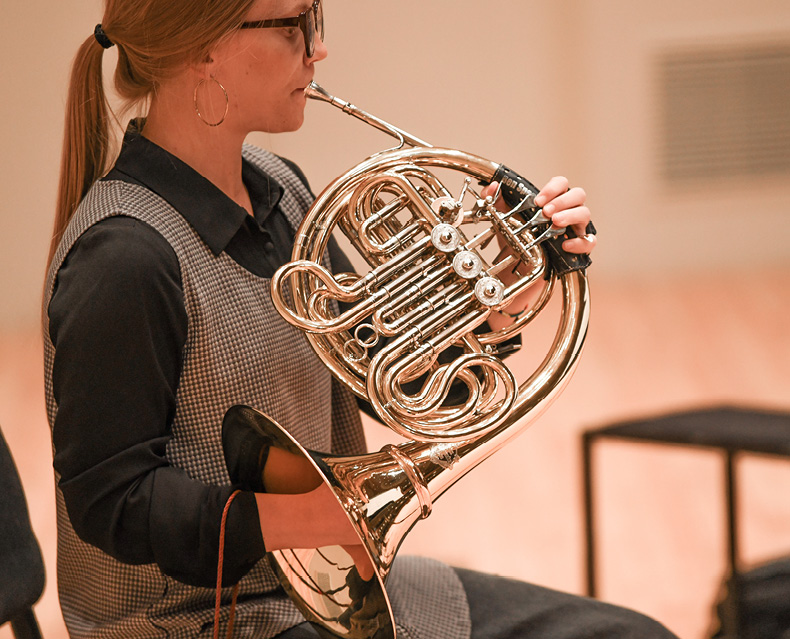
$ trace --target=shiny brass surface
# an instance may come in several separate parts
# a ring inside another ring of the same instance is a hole
[[[497,211],[492,198],[482,199],[476,188],[491,181],[499,165],[459,150],[436,148],[312,85],[305,94],[329,103],[400,140],[400,147],[369,157],[333,182],[320,194],[297,233],[291,262],[277,271],[271,283],[274,304],[286,320],[304,331],[316,352],[339,380],[357,395],[370,403],[383,422],[408,442],[386,447],[379,452],[350,458],[311,455],[274,424],[267,426],[282,445],[313,460],[358,532],[368,556],[355,562],[343,548],[272,552],[272,560],[285,587],[298,606],[324,637],[379,639],[396,637],[384,583],[398,548],[413,524],[430,513],[434,501],[461,477],[524,430],[546,408],[566,384],[579,359],[590,317],[587,277],[577,270],[557,278],[549,269],[540,241],[552,232],[539,210],[525,219],[523,210]],[[557,288],[562,298],[555,338],[541,364],[520,383],[496,350],[523,329],[546,305]],[[322,264],[330,237],[338,229],[368,267],[367,273],[332,275]],[[493,331],[485,323],[491,314],[506,308],[529,287],[540,287],[532,308],[503,330]],[[268,418],[246,407],[237,407],[244,418],[269,424]],[[509,257],[489,255],[498,242],[510,247]],[[498,275],[518,267],[518,279],[506,284]],[[362,565],[369,559],[375,569],[370,579]]]

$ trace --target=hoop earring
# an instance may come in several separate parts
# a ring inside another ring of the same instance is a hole
[[[208,78],[216,83],[222,90],[225,98],[225,107],[224,112],[220,120],[214,123],[208,122],[201,113],[198,105],[197,96],[199,88],[206,82],[205,78],[200,80],[195,87],[193,95],[193,101],[196,113],[200,120],[206,124],[207,126],[214,127],[218,126],[223,123],[228,113],[229,103],[228,93],[222,84],[212,75]]]

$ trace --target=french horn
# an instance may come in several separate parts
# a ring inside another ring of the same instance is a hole
[[[325,101],[398,139],[398,147],[371,156],[331,183],[317,198],[297,232],[291,262],[279,269],[271,281],[274,305],[287,321],[303,330],[316,353],[343,384],[373,407],[380,420],[406,440],[361,456],[339,457],[308,451],[263,413],[246,406],[235,406],[226,413],[225,424],[251,424],[279,447],[306,458],[330,487],[358,533],[366,557],[354,557],[342,547],[278,550],[268,555],[285,590],[322,637],[352,639],[395,639],[396,629],[384,585],[397,550],[413,524],[429,515],[435,500],[464,475],[519,434],[546,409],[568,381],[578,361],[587,330],[590,309],[585,256],[564,253],[560,245],[572,230],[554,228],[535,203],[536,187],[504,166],[465,152],[433,146],[335,97],[313,83],[305,92],[309,98]],[[526,325],[536,317],[559,287],[562,303],[553,343],[537,368],[520,384],[503,356]],[[368,268],[366,273],[331,273],[327,256],[329,237],[338,229]],[[537,287],[533,305],[504,329],[493,331],[485,321],[531,287]],[[497,195],[483,199],[477,189],[496,180],[499,184]],[[485,253],[492,240],[508,248],[493,259]],[[494,205],[500,193],[510,209],[502,212]],[[508,270],[519,276],[508,284],[499,275]]]

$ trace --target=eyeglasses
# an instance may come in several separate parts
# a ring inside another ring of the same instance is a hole
[[[240,28],[245,29],[291,27],[299,27],[304,37],[305,51],[308,58],[314,57],[316,41],[315,37],[317,33],[322,42],[324,38],[324,26],[322,0],[314,0],[312,7],[295,17],[243,22]]]

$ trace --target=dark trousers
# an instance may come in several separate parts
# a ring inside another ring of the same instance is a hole
[[[471,639],[676,639],[674,635],[656,621],[633,611],[587,598],[572,595],[514,580],[463,569],[456,569],[466,592],[469,604],[472,629]],[[307,622],[278,635],[277,639],[318,639],[318,634]]]

